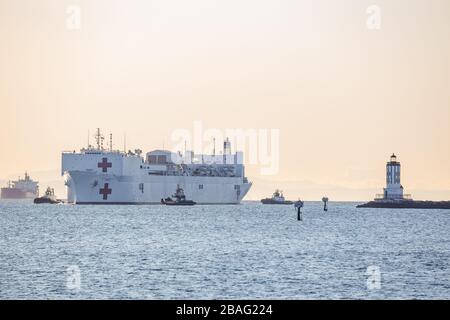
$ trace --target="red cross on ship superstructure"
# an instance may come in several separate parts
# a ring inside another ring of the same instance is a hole
[[[112,163],[110,161],[109,163],[107,158],[103,158],[101,163],[100,161],[98,164],[98,168],[102,168],[102,172],[106,173],[108,168],[111,168],[112,167]]]

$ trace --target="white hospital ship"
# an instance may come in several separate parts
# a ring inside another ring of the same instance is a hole
[[[196,155],[192,152],[185,152],[185,155],[164,150],[149,151],[143,159],[139,150],[124,152],[112,149],[112,136],[110,136],[110,149],[103,148],[103,142],[104,138],[97,128],[96,141],[96,146],[89,146],[77,152],[62,152],[62,168],[61,172],[64,177],[67,188],[67,202],[77,204],[160,204],[162,199],[172,196],[178,186],[182,187],[188,199],[192,200],[199,204],[239,204],[252,186],[246,177],[242,151],[231,155],[231,148],[229,140],[224,141],[223,155]]]

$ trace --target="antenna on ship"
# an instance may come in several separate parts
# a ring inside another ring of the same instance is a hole
[[[215,140],[216,140],[214,136],[213,141],[213,154],[215,157],[215,146],[216,148]]]
[[[113,136],[111,132],[110,134],[110,152],[112,152],[113,148]]]
[[[102,136],[100,137],[101,145],[101,149],[103,152],[104,148],[104,136]]]
[[[98,151],[99,150],[103,149],[103,145],[102,147],[103,141],[102,143],[103,139],[101,133],[100,128],[97,128],[97,131],[95,136],[97,147]]]
[[[124,152],[126,155],[126,133],[124,133]]]
[[[228,137],[227,137],[225,141],[224,139],[223,149],[223,153],[226,155],[232,154],[231,153],[231,144]]]
[[[90,130],[88,129],[87,143],[87,147],[89,150],[90,146]]]

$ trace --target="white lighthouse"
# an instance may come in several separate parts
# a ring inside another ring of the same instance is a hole
[[[390,160],[386,165],[386,188],[384,188],[384,194],[383,198],[391,200],[400,200],[404,198],[403,191],[403,187],[401,184],[401,167],[400,162],[398,162],[395,154],[393,154],[390,159]]]

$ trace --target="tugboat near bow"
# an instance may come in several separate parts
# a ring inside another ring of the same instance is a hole
[[[177,185],[176,193],[172,196],[176,199],[175,200],[169,197],[165,199],[161,199],[161,203],[166,205],[181,206],[192,206],[196,204],[197,203],[191,200],[186,200],[186,196],[185,196],[183,188],[180,187],[180,185]]]
[[[46,191],[44,196],[40,197],[34,199],[34,203],[37,204],[55,204],[62,203],[62,200],[60,200],[55,197],[54,190],[53,188],[48,187]]]

